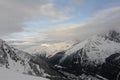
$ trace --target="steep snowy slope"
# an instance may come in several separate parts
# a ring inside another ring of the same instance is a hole
[[[72,47],[67,50],[63,52],[60,52],[55,55],[49,59],[51,64],[57,69],[61,71],[61,70],[69,73],[74,74],[78,76],[84,73],[87,74],[91,74],[93,75],[100,74],[102,70],[101,69],[103,65],[106,61],[106,57],[107,58],[111,55],[117,53],[119,53],[120,51],[120,33],[119,33],[115,31],[111,31],[106,34],[95,35],[84,41],[72,46]]]
[[[47,61],[45,61],[47,60],[43,58],[35,55],[35,56],[29,54],[25,52],[12,47],[6,44],[6,42],[2,40],[0,40],[0,67],[8,69],[19,73],[31,75],[43,77],[47,77],[47,78],[51,79],[55,80],[53,79],[62,80],[66,80],[64,75],[63,75],[52,68],[51,67]]]
[[[27,49],[25,49],[25,51],[30,53],[33,54],[46,54],[46,56],[52,56],[58,52],[66,50],[72,46],[72,45],[76,43],[72,41],[67,41],[69,42],[65,42],[53,43],[44,43],[37,46],[34,46]]]
[[[44,78],[32,76],[25,75],[18,73],[14,72],[14,71],[3,68],[0,68],[0,80],[49,80]]]
[[[102,36],[104,35],[96,35],[78,44],[74,46],[68,50],[66,51],[64,56],[60,61],[61,63],[64,62],[65,59],[69,56],[74,54],[78,55],[79,53],[79,56],[81,57],[81,61],[84,57],[88,60],[92,62],[95,62],[96,64],[101,63],[103,63],[107,57],[116,52],[119,52],[120,50],[120,42],[116,41],[120,39],[120,34],[116,33],[118,32],[112,31],[110,32],[109,33],[109,34]],[[114,37],[111,36],[114,35]],[[78,54],[76,54],[77,52]],[[84,56],[85,55],[87,56]]]
[[[16,71],[22,73],[36,75],[40,76],[44,76],[47,74],[43,71],[45,70],[39,66],[40,65],[33,62],[33,57],[27,53],[16,49],[11,47],[4,42],[6,41],[0,40],[0,66],[3,67]]]

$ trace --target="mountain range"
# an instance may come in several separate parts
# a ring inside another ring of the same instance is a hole
[[[2,40],[0,40],[0,67],[8,69],[22,74],[25,74],[33,76],[37,76],[47,78],[51,80],[120,80],[120,37],[120,33],[114,30],[112,30],[104,34],[96,34],[89,38],[85,40],[77,42],[67,42],[55,43],[47,44],[49,43],[43,44],[42,44],[39,46],[35,46],[26,50],[27,52],[16,49],[17,48],[12,47]],[[29,54],[28,52],[33,53],[35,54]]]
[[[79,43],[73,46],[67,50],[65,51],[59,52],[55,55],[49,60],[52,66],[61,71],[64,71],[69,73],[74,74],[77,76],[82,75],[84,73],[86,73],[88,75],[94,75],[94,76],[98,75],[103,76],[110,80],[119,80],[120,78],[118,79],[115,78],[118,76],[119,76],[120,67],[117,67],[120,65],[116,63],[119,63],[120,61],[120,57],[118,57],[120,54],[120,33],[117,32],[113,30],[114,31],[110,31],[106,34],[102,35],[95,35],[82,42]],[[110,59],[110,63],[109,64],[114,65],[113,66],[111,66],[105,63],[108,63],[108,61],[107,59]],[[113,63],[113,59],[116,64],[116,65],[111,64]],[[114,57],[113,57],[114,55],[118,55]],[[113,69],[112,71],[109,70]],[[107,75],[110,74],[112,75],[108,75],[110,76]],[[114,66],[114,68],[112,67]],[[104,72],[105,70],[106,72]],[[107,72],[107,74],[105,73]],[[110,73],[114,73],[112,74]]]

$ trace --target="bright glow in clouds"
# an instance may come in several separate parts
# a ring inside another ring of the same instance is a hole
[[[118,30],[119,32],[120,30],[120,0],[72,0],[67,1],[67,0],[19,0],[11,0],[13,1],[7,0],[0,0],[0,13],[1,11],[0,18],[0,37],[8,42],[13,45],[36,45],[43,42],[53,42],[77,40],[82,40],[87,38],[95,34],[105,32],[113,28]]]

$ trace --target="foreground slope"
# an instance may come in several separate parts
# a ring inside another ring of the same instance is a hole
[[[12,47],[8,45],[5,41],[1,40],[0,41],[0,67],[12,70],[13,71],[18,72],[22,74],[27,74],[36,76],[45,77],[52,79],[57,79],[59,80],[64,79],[64,76],[55,70],[51,68],[47,62],[44,58],[36,57],[38,56],[33,56],[25,52]]]
[[[40,64],[35,63],[33,59],[34,59],[31,55],[27,53],[16,49],[6,44],[6,42],[2,40],[0,40],[0,66],[2,67],[6,67],[4,68],[10,69],[14,71],[16,71],[22,73],[34,75],[41,76],[46,76],[46,73],[45,73],[43,68],[38,65]]]
[[[44,78],[32,76],[26,75],[25,75],[18,73],[14,72],[14,71],[3,68],[0,68],[0,80],[49,80]]]

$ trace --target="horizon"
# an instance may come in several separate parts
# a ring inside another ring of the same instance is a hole
[[[1,9],[0,20],[0,37],[5,40],[10,44],[12,45],[21,46],[38,45],[38,44],[51,42],[52,43],[66,41],[82,40],[93,35],[98,33],[102,33],[113,28],[120,31],[120,22],[119,24],[120,18],[120,0],[91,0],[93,1],[87,0],[71,0],[67,1],[61,0],[35,0],[34,1],[30,0],[20,0],[22,1],[14,0],[11,1],[7,0],[0,0]]]

